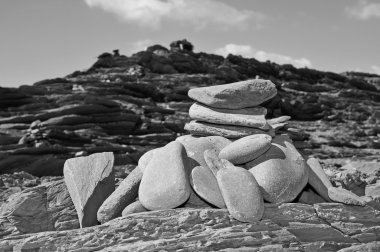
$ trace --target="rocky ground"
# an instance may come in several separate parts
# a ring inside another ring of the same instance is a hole
[[[113,52],[100,55],[97,62],[86,71],[77,71],[63,78],[44,80],[29,86],[14,88],[0,88],[0,185],[0,251],[25,250],[35,251],[70,250],[80,251],[107,250],[119,251],[194,250],[228,250],[237,249],[251,251],[253,247],[259,251],[287,250],[292,251],[335,251],[350,248],[354,251],[360,250],[379,249],[380,229],[379,219],[380,201],[380,126],[380,105],[379,76],[357,73],[338,74],[260,61],[232,55],[225,57],[203,53],[194,53],[186,40],[172,43],[171,49],[156,45],[128,57]],[[175,210],[144,213],[120,218],[96,227],[80,229],[75,210],[62,178],[64,161],[69,158],[110,151],[114,153],[116,176],[119,181],[127,176],[136,166],[139,159],[146,151],[163,145],[186,133],[183,126],[190,121],[188,111],[193,102],[186,96],[189,88],[221,84],[257,77],[270,80],[277,85],[278,95],[264,104],[268,111],[267,119],[289,114],[293,120],[276,131],[288,133],[301,153],[318,158],[333,184],[348,189],[360,196],[368,195],[374,198],[371,206],[355,207],[334,203],[318,203],[304,196],[304,204],[296,203],[266,206],[264,217],[257,225],[240,223],[232,219],[225,210],[180,208]]]

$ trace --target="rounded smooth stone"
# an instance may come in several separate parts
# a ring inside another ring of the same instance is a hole
[[[234,166],[232,164],[226,169],[219,170],[217,174],[217,180],[229,213],[236,219],[243,222],[253,222],[261,220],[264,212],[264,201],[258,184],[253,175],[246,169]]]
[[[175,140],[183,144],[186,150],[188,157],[196,161],[196,166],[201,166],[208,167],[204,159],[204,151],[208,149],[212,149],[217,151],[218,153],[232,142],[228,139],[220,136],[199,137],[195,137],[191,135],[186,135],[179,137]]]
[[[271,143],[272,137],[268,135],[264,134],[257,134],[255,135],[248,136],[237,140],[228,145],[220,151],[219,156],[221,159],[225,159],[229,161],[234,164],[241,164],[246,163],[257,158],[263,154],[271,147]]]
[[[185,148],[179,141],[173,141],[156,151],[144,171],[139,190],[139,199],[141,203],[146,209],[153,210],[171,209],[177,207],[185,202],[189,198],[191,190],[188,175],[186,170],[191,169]]]
[[[308,181],[308,168],[305,160],[302,156],[296,149],[289,138],[285,136],[278,136],[273,139],[270,149],[258,158],[246,164],[245,167],[253,174],[261,189],[264,200],[273,203],[281,203],[293,201],[304,188]]]
[[[149,211],[141,204],[142,203],[138,200],[134,202],[125,207],[121,215],[124,216],[131,215],[129,214],[144,212]]]
[[[120,216],[124,208],[130,204],[135,200],[138,195],[138,190],[142,176],[142,172],[137,166],[121,183],[116,189],[103,203],[99,209],[97,213],[97,219],[100,223],[104,223],[115,218]]]
[[[142,173],[145,169],[148,164],[152,158],[154,154],[154,152],[158,149],[154,149],[150,150],[143,154],[138,161],[138,166]]]
[[[220,208],[226,208],[224,200],[219,188],[218,183],[216,178],[212,172],[208,167],[198,166],[192,170],[190,178],[190,182],[195,192],[203,199],[209,203]]]

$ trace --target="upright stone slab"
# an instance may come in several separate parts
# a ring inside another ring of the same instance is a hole
[[[146,209],[153,210],[171,209],[177,207],[185,202],[189,198],[191,190],[188,175],[188,169],[191,169],[185,148],[179,141],[174,141],[159,149],[156,150],[152,158],[145,169],[139,188],[139,199],[141,203]]]
[[[272,137],[268,135],[264,134],[257,134],[241,138],[235,141],[221,150],[219,154],[219,157],[227,160],[234,164],[241,164],[246,163],[257,158],[266,152],[270,148],[271,144]]]
[[[277,93],[276,87],[270,80],[252,79],[228,84],[212,86],[190,89],[188,93],[189,97],[201,103],[214,108],[237,109],[250,107],[254,107],[274,97]]]
[[[82,227],[87,227],[97,225],[97,211],[102,204],[115,189],[115,180],[113,168],[114,160],[114,156],[112,152],[106,152],[104,153],[99,153],[88,156],[69,159],[64,163],[64,180],[77,212],[81,228]]]
[[[228,109],[214,108],[203,105],[199,103],[194,103],[189,110],[189,115],[191,119],[201,121],[217,124],[241,126],[257,128],[265,130],[269,129],[269,126],[265,118],[267,112],[266,108],[262,107],[258,107],[239,109],[234,110],[232,109]]]
[[[333,186],[328,178],[319,162],[316,158],[309,158],[307,161],[308,166],[309,170],[309,177],[308,181],[309,183],[319,194],[321,196],[327,201],[331,201],[330,200],[328,192],[328,189]]]
[[[192,135],[201,136],[220,136],[231,139],[235,139],[255,134],[267,134],[274,137],[274,131],[271,127],[267,130],[265,130],[254,128],[241,126],[227,125],[215,124],[204,122],[197,121],[193,120],[185,125],[185,130],[189,131]]]
[[[258,158],[246,164],[246,168],[253,174],[260,187],[263,194],[264,200],[273,203],[281,203],[293,201],[306,185],[308,181],[308,168],[305,160],[296,149],[289,138],[285,136],[276,136],[272,141],[272,146],[267,152]]]

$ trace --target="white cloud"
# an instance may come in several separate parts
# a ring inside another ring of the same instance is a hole
[[[366,20],[372,18],[380,18],[380,3],[369,3],[365,0],[361,0],[355,5],[346,7],[346,13],[352,17],[357,19]]]
[[[372,71],[376,74],[380,75],[380,66],[374,65],[372,66],[371,67]]]
[[[291,64],[297,67],[311,67],[311,61],[305,58],[295,59],[289,56],[279,54],[275,53],[266,52],[261,50],[257,50],[248,45],[227,44],[223,47],[215,50],[215,53],[221,55],[226,56],[230,53],[235,55],[239,55],[250,58],[253,57],[260,61],[265,61],[269,60],[281,64]]]
[[[145,40],[139,40],[135,42],[132,43],[130,48],[129,51],[130,53],[134,53],[142,51],[147,49],[147,47],[154,45],[154,42],[152,40],[148,39],[143,39]]]
[[[214,0],[84,0],[87,5],[91,7],[97,7],[115,14],[124,21],[137,23],[143,26],[155,28],[159,28],[163,20],[177,21],[176,22],[193,24],[198,29],[202,28],[210,24],[216,24],[226,28],[236,27],[241,28],[246,28],[249,20],[253,20],[259,22],[264,18],[264,15],[250,10],[239,10],[224,3]]]

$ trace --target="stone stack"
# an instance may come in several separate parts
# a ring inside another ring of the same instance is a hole
[[[77,211],[82,227],[95,224],[97,219],[101,224],[117,217],[145,211],[165,210],[180,207],[192,207],[201,208],[208,207],[227,208],[232,217],[243,222],[255,222],[260,220],[264,213],[264,201],[272,203],[284,203],[294,201],[298,196],[305,201],[311,195],[302,193],[307,183],[312,186],[322,201],[333,201],[357,205],[366,205],[366,200],[348,193],[346,190],[332,187],[317,160],[311,159],[307,162],[294,146],[292,140],[285,134],[275,134],[275,130],[285,123],[290,118],[286,117],[265,120],[266,109],[259,105],[275,96],[277,92],[274,84],[269,81],[257,79],[223,85],[191,89],[188,95],[198,102],[191,106],[189,114],[193,120],[184,127],[192,134],[182,136],[162,147],[147,152],[138,160],[138,167],[111,193],[108,189],[114,186],[111,169],[113,158],[105,158],[106,154],[84,158],[68,160],[65,165],[65,180]]]
[[[255,134],[267,134],[273,137],[274,131],[265,118],[267,113],[267,109],[258,105],[276,96],[277,92],[275,85],[269,80],[254,79],[228,84],[190,89],[188,94],[190,98],[196,101],[189,109],[189,115],[192,121],[185,125],[185,129],[189,131],[192,135],[201,136],[206,136],[217,135],[231,139],[235,139]]]

